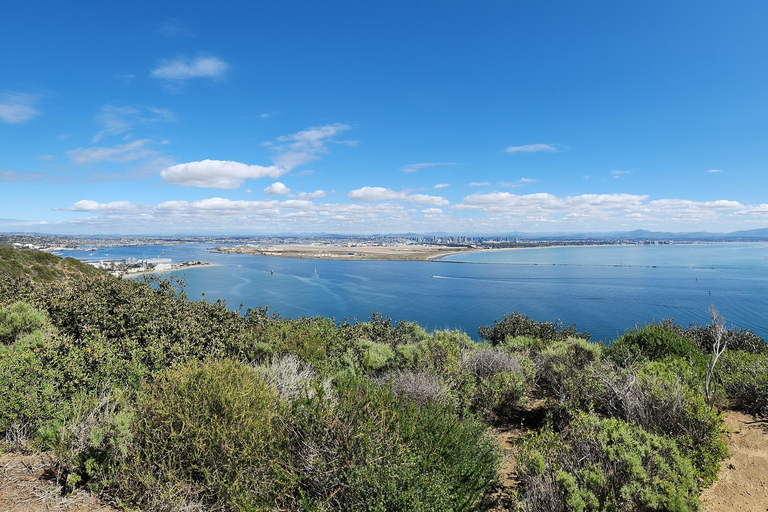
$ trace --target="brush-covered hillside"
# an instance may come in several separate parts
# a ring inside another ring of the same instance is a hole
[[[711,485],[727,452],[721,410],[733,407],[759,416],[768,413],[768,358],[763,341],[748,331],[726,330],[715,312],[712,325],[682,327],[667,321],[632,330],[608,346],[589,342],[589,335],[559,324],[538,322],[516,312],[479,329],[482,344],[457,331],[428,332],[412,322],[394,322],[376,312],[366,321],[281,317],[266,310],[230,311],[224,303],[187,300],[181,280],[151,277],[142,282],[118,279],[73,262],[34,252],[0,249],[0,435],[6,451],[31,450],[50,454],[50,470],[65,493],[84,488],[121,508],[148,510],[367,510],[577,510],[699,510],[701,490]],[[519,434],[505,453],[494,432],[512,426]]]

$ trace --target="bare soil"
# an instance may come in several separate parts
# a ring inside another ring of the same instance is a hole
[[[27,455],[13,452],[0,455],[0,512],[73,512],[77,511],[88,512],[114,512],[118,509],[101,502],[97,496],[82,490],[63,496],[51,470],[50,458],[45,454],[33,454]]]
[[[725,422],[732,432],[728,437],[728,448],[731,456],[723,462],[716,482],[702,494],[702,512],[719,512],[748,511],[753,512],[768,511],[768,421],[756,419],[749,415],[729,410],[724,416]]]

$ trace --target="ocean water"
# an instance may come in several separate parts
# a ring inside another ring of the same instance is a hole
[[[191,300],[224,298],[231,308],[265,306],[285,317],[316,316],[366,320],[374,310],[396,319],[416,321],[428,329],[460,329],[477,339],[477,328],[516,310],[537,320],[575,323],[578,329],[592,333],[594,340],[613,340],[636,325],[671,317],[680,324],[708,323],[707,308],[713,304],[725,318],[727,326],[750,329],[760,336],[768,337],[768,244],[764,243],[687,245],[570,247],[487,251],[454,255],[435,262],[301,260],[259,256],[207,253],[208,245],[198,245],[105,248],[90,252],[68,251],[63,255],[89,259],[168,256],[175,261],[204,260],[220,266],[185,270],[186,290]]]

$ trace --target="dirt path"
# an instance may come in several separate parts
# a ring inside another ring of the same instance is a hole
[[[7,453],[0,456],[0,512],[73,512],[77,511],[90,512],[115,512],[117,509],[101,503],[97,497],[85,491],[79,491],[67,496],[61,496],[60,490],[47,470],[50,466],[45,456],[40,454],[26,455],[15,453]]]
[[[755,420],[750,416],[739,412],[727,411],[724,416],[727,426],[733,431],[728,437],[728,447],[731,457],[723,461],[717,482],[702,494],[702,512],[711,512],[749,511],[753,512],[768,511],[768,421]]]

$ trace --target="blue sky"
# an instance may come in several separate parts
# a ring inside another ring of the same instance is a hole
[[[244,234],[448,232],[462,233],[607,231],[628,229],[726,231],[768,227],[768,3],[762,1],[410,2],[42,2],[30,0],[4,3],[0,31],[0,230],[74,234],[240,233]]]

